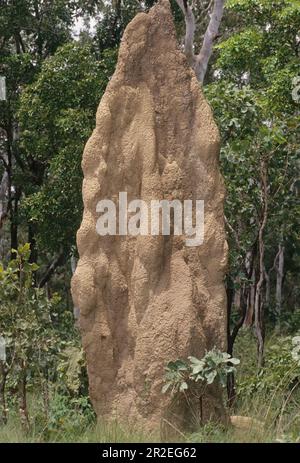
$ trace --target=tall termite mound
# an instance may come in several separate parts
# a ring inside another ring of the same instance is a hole
[[[223,280],[227,257],[223,218],[224,185],[219,168],[219,135],[209,106],[196,79],[176,41],[173,21],[168,0],[162,0],[147,13],[138,14],[126,28],[120,48],[117,67],[98,108],[95,129],[84,150],[82,165],[84,174],[83,189],[84,213],[77,240],[80,258],[72,283],[72,292],[75,304],[80,310],[80,327],[87,360],[91,400],[99,417],[117,417],[122,421],[138,422],[153,428],[163,421],[174,423],[175,427],[191,423],[196,409],[183,399],[177,402],[161,392],[165,367],[168,361],[193,355],[201,358],[206,350],[215,347],[226,349],[226,307]],[[129,201],[142,198],[148,205],[152,199],[204,200],[205,208],[204,244],[192,247],[186,246],[185,236],[99,236],[96,231],[97,214],[96,205],[100,199],[109,199],[118,204],[119,192],[127,192]],[[211,387],[203,401],[203,419],[224,417],[220,391]]]

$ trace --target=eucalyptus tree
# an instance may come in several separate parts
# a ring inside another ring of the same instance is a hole
[[[299,249],[296,238],[299,215],[298,197],[299,187],[298,157],[300,145],[299,134],[299,104],[293,97],[295,80],[299,74],[299,47],[300,3],[284,0],[277,1],[251,0],[229,0],[226,5],[228,14],[235,18],[234,33],[217,45],[218,57],[214,65],[215,81],[205,89],[221,128],[222,140],[221,161],[228,191],[226,213],[230,247],[230,271],[228,277],[228,291],[229,311],[233,311],[237,320],[229,334],[229,351],[232,351],[235,338],[240,327],[253,325],[258,345],[258,364],[263,365],[266,314],[280,321],[282,309],[286,304],[288,293],[297,291],[296,275],[299,270],[299,263],[295,265],[295,256]],[[282,287],[285,280],[286,292]]]
[[[57,0],[53,1],[25,0],[17,1],[1,1],[0,18],[0,75],[6,76],[7,94],[6,101],[0,101],[0,111],[1,176],[8,179],[4,193],[7,198],[7,212],[10,222],[11,247],[16,248],[18,243],[18,228],[20,220],[19,213],[19,202],[22,195],[22,182],[16,182],[16,169],[26,172],[27,180],[30,176],[32,182],[37,182],[39,175],[36,171],[36,165],[25,166],[21,159],[19,144],[20,133],[17,112],[21,93],[24,86],[32,82],[39,71],[42,62],[49,56],[54,53],[58,47],[70,39],[72,22],[75,14],[78,2]],[[29,225],[29,232],[32,242],[32,252],[34,252],[34,229]]]
[[[212,54],[215,40],[218,37],[220,24],[223,16],[225,0],[214,0],[210,1],[200,0],[193,1],[190,6],[188,0],[176,0],[184,15],[186,29],[185,34],[184,49],[188,62],[194,70],[197,77],[200,82],[203,83],[207,70],[209,61]],[[196,45],[195,47],[195,34],[198,21],[205,20],[207,16],[209,18],[207,27],[201,41],[198,45],[199,51],[195,52]],[[194,9],[197,10],[197,15],[194,14]],[[200,11],[202,17],[200,20],[199,16]]]

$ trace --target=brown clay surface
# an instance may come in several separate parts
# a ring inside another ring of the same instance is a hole
[[[161,393],[165,365],[168,361],[193,355],[201,358],[206,350],[216,346],[221,349],[226,349],[226,307],[223,281],[227,258],[223,218],[224,185],[219,169],[219,135],[209,106],[204,97],[200,86],[177,45],[172,17],[168,1],[162,0],[147,14],[138,14],[128,26],[123,37],[117,67],[98,108],[96,127],[85,148],[82,164],[84,175],[83,187],[84,215],[77,237],[80,259],[71,285],[75,305],[80,308],[80,326],[87,359],[91,398],[98,416],[117,417],[123,421],[138,422],[152,428],[160,424],[162,416],[180,426],[179,421],[192,419],[193,411],[186,408],[183,400],[171,405],[169,397]],[[129,200],[139,198],[147,202],[153,199],[203,199],[205,203],[205,229],[204,244],[198,247],[186,247],[184,237],[164,236],[112,236],[100,237],[96,232],[96,204],[101,199],[111,199],[117,202],[120,191],[127,191]],[[204,401],[204,418],[222,416],[223,410],[219,392],[212,389]]]

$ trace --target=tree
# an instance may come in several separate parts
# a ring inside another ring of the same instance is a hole
[[[194,2],[199,4],[210,17],[206,31],[204,35],[202,45],[198,54],[195,54],[194,49],[194,42],[196,26],[195,16],[193,12],[193,9],[189,4],[187,0],[176,0],[184,15],[186,28],[184,49],[189,63],[194,70],[197,77],[200,82],[203,83],[207,70],[208,63],[213,51],[214,40],[218,37],[219,27],[222,19],[225,1],[226,0],[215,0],[211,2],[208,2],[208,6],[204,7],[205,2]]]
[[[100,7],[101,14],[98,19],[96,33],[94,39],[95,45],[99,50],[112,49],[118,47],[124,31],[127,25],[138,12],[145,11],[156,2],[153,0],[149,0],[145,2],[141,2],[134,0],[116,0]]]
[[[20,99],[19,118],[22,134],[20,145],[22,163],[27,167],[27,171],[20,172],[20,181],[23,185],[23,198],[21,202],[21,211],[26,217],[27,222],[34,226],[40,252],[49,252],[54,256],[63,253],[66,258],[75,242],[75,238],[82,212],[81,185],[82,181],[81,160],[84,144],[94,127],[95,114],[98,102],[113,71],[116,59],[115,51],[106,51],[98,61],[90,45],[73,42],[61,47],[56,54],[44,63],[36,81],[26,87]],[[32,164],[35,168],[31,169]]]
[[[10,388],[14,389],[18,398],[21,422],[26,430],[29,426],[29,419],[27,405],[27,384],[29,373],[38,380],[45,374],[51,363],[51,356],[58,346],[58,337],[53,328],[51,315],[55,302],[55,297],[52,302],[45,298],[43,292],[32,287],[33,274],[37,269],[36,264],[29,263],[30,250],[29,243],[18,248],[15,253],[15,257],[5,268],[0,264],[0,293],[2,304],[0,320],[0,332],[6,337],[6,360],[0,359],[2,421],[6,422],[6,404],[7,380],[10,379]]]
[[[232,353],[234,341],[239,330],[243,325],[254,326],[258,344],[258,365],[263,365],[265,326],[266,315],[280,319],[277,307],[282,307],[283,263],[283,254],[288,246],[289,254],[285,260],[286,272],[289,267],[294,269],[294,255],[297,251],[295,235],[299,218],[297,156],[299,149],[299,105],[293,100],[293,80],[299,71],[299,47],[298,34],[300,23],[300,7],[294,2],[284,1],[232,0],[227,3],[228,12],[235,21],[232,26],[236,32],[217,45],[219,56],[213,68],[218,80],[204,88],[214,109],[217,120],[221,129],[222,139],[221,161],[227,187],[228,197],[225,205],[230,247],[230,271],[227,281],[229,315],[233,313],[239,317],[229,333],[229,353]],[[277,290],[273,274],[277,272]],[[294,279],[292,292],[297,289]]]
[[[79,6],[78,2],[57,0],[51,2],[36,0],[21,0],[19,1],[1,1],[0,20],[0,74],[6,76],[7,90],[7,100],[0,103],[0,128],[1,162],[2,187],[6,190],[4,194],[7,199],[7,211],[4,216],[10,218],[10,242],[12,248],[16,248],[18,243],[19,209],[19,202],[22,195],[22,187],[15,187],[15,168],[24,169],[20,156],[19,147],[19,127],[17,113],[20,95],[24,86],[32,82],[39,71],[42,61],[55,52],[58,47],[71,38],[70,31],[74,15]],[[29,235],[31,236],[32,246],[31,252],[35,254],[34,239],[34,232],[29,226]],[[1,227],[4,218],[2,214]]]
[[[6,76],[7,88],[7,101],[0,101],[0,211],[1,215],[0,226],[2,248],[17,248],[19,235],[24,233],[31,246],[31,261],[37,261],[39,249],[36,240],[41,238],[41,232],[38,238],[35,219],[28,214],[29,206],[25,199],[27,195],[39,192],[48,175],[55,169],[53,162],[50,173],[47,162],[56,154],[50,152],[50,146],[44,148],[48,151],[41,154],[42,146],[28,146],[30,136],[23,137],[19,119],[25,109],[22,97],[25,88],[38,80],[44,64],[64,43],[73,42],[71,31],[74,21],[78,15],[94,14],[97,9],[103,7],[103,1],[67,1],[57,0],[53,2],[23,0],[16,2],[3,1],[0,16],[0,47],[1,51],[0,66],[0,74]],[[87,138],[92,127],[91,120],[93,113],[80,115],[80,111],[71,113],[71,109],[78,108],[79,100],[78,93],[72,102],[64,100],[57,108],[62,123],[66,124],[73,117],[73,134],[78,134],[85,123],[87,128],[81,138],[81,145],[76,144],[76,138],[70,136],[67,143],[72,139],[74,150],[78,150],[84,144],[83,136]],[[64,253],[50,257],[50,263],[45,275],[40,279],[44,283],[52,275],[55,268],[63,263],[73,241],[73,235]],[[64,164],[64,175],[71,177],[74,166],[69,157],[63,162],[63,153],[60,144],[61,170]],[[67,224],[74,218],[75,210],[78,218],[73,223],[75,228],[80,216],[80,201],[78,201],[71,218],[66,211]],[[45,118],[40,120],[41,124],[33,124],[34,115],[32,110],[27,125],[31,122],[33,130],[43,132],[42,122]],[[50,198],[46,195],[46,186],[43,192],[46,203],[52,200],[53,209],[58,190],[53,189],[53,196],[48,189]],[[101,84],[93,102],[93,112],[103,90]],[[79,53],[77,62],[79,67],[84,65],[79,58],[88,59],[85,55]],[[83,91],[89,93],[88,87],[77,85],[77,92]],[[79,180],[81,173],[78,156],[76,175]],[[9,227],[10,245],[6,246],[6,238]],[[56,79],[54,86],[59,94],[59,81]],[[44,244],[47,240],[48,230],[45,229]],[[94,62],[96,58],[91,51],[90,56]],[[63,107],[65,111],[64,122],[61,111]],[[57,243],[56,250],[60,247],[62,239]],[[64,129],[60,127],[60,141]],[[79,184],[75,181],[72,192]],[[47,253],[54,251],[49,245]],[[86,100],[87,106],[91,104],[91,100]],[[29,100],[27,109],[32,109]],[[100,50],[97,55],[101,62]],[[71,236],[74,228],[70,231],[66,226]],[[111,54],[113,63],[115,54]],[[103,75],[107,71],[103,67]],[[50,131],[50,123],[46,128]],[[69,208],[66,203],[64,210]],[[44,94],[44,104],[47,99]],[[33,139],[38,140],[33,133]],[[52,180],[55,184],[55,174]],[[91,86],[93,79],[91,74]],[[36,111],[40,115],[42,111]],[[30,150],[26,151],[26,145]],[[39,153],[35,153],[36,147]],[[58,102],[57,98],[52,101]]]

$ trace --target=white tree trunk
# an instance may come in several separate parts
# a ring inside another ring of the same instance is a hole
[[[194,47],[195,22],[195,18],[192,10],[188,3],[181,0],[176,0],[184,15],[185,21],[186,30],[185,39],[185,54],[189,63],[192,68],[195,64]]]
[[[209,23],[205,34],[201,50],[199,54],[196,59],[195,72],[198,79],[202,84],[206,73],[209,60],[212,54],[214,41],[218,34],[219,28],[223,14],[224,6],[226,0],[214,0],[213,8]]]
[[[214,0],[212,11],[210,15],[210,20],[204,36],[203,43],[199,55],[195,56],[194,51],[195,18],[192,9],[187,2],[187,0],[176,0],[184,15],[186,27],[185,44],[185,53],[189,63],[194,69],[199,82],[203,83],[205,75],[206,74],[209,60],[212,54],[214,41],[218,34],[219,28],[223,14],[225,2],[227,0]]]

